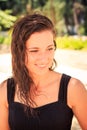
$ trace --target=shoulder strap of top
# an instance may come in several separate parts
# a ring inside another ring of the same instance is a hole
[[[10,102],[14,101],[15,88],[15,83],[13,78],[9,78],[7,81],[7,97],[8,103],[12,103]]]
[[[67,88],[69,81],[71,77],[71,76],[64,74],[63,73],[60,83],[59,96],[59,100],[60,100],[66,104],[67,104]]]

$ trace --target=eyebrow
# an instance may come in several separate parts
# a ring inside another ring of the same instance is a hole
[[[26,48],[29,49],[40,49],[37,47],[29,47],[31,48]],[[54,44],[51,44],[46,47],[48,48],[54,46]]]

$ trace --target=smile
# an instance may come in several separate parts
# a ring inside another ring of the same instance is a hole
[[[46,65],[40,64],[42,65],[36,65],[40,68],[44,68],[48,66]]]

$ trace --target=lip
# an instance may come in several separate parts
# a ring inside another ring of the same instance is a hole
[[[42,64],[40,65],[36,65],[37,67],[42,68],[46,68],[48,66],[43,64]]]

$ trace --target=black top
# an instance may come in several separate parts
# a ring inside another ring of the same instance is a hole
[[[34,108],[35,112],[37,110],[39,112],[38,116],[33,117],[31,116],[27,116],[24,111],[24,104],[20,103],[14,101],[15,87],[15,86],[13,78],[8,79],[7,86],[7,95],[9,106],[9,125],[11,129],[12,130],[70,130],[72,121],[73,114],[72,110],[67,104],[67,89],[68,83],[71,77],[67,75],[63,74],[61,79],[59,93],[58,98],[59,100],[55,102],[47,104],[37,108]]]

